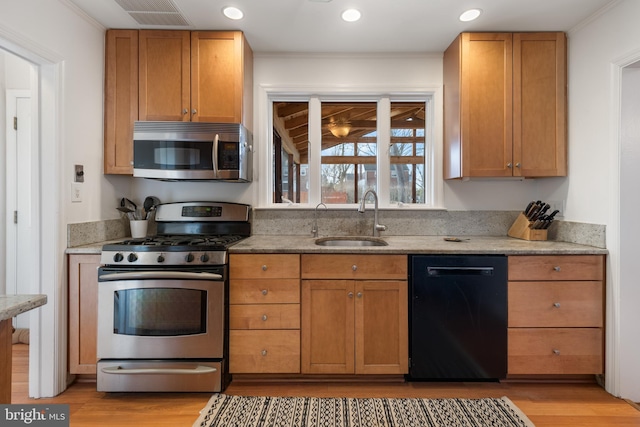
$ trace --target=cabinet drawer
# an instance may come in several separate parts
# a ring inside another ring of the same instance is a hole
[[[300,330],[266,330],[262,331],[244,330],[230,330],[230,349],[229,361],[231,373],[300,373]]]
[[[559,282],[508,282],[508,322],[510,327],[603,327],[603,285],[601,281],[561,281]]]
[[[313,279],[395,279],[407,280],[407,255],[385,255],[321,254],[319,255],[303,254],[301,262],[302,278]]]
[[[255,305],[231,305],[229,309],[229,325],[230,329],[300,329],[300,304],[257,304]]]
[[[602,328],[540,328],[534,329],[524,328],[508,329],[508,374],[599,374],[603,372],[603,341]]]
[[[230,254],[229,273],[231,280],[238,278],[247,279],[278,278],[299,278],[300,270],[300,259],[298,254]]]
[[[604,275],[604,256],[598,255],[558,255],[556,256],[509,256],[508,279],[512,281],[539,280],[602,280]]]
[[[291,303],[300,303],[300,283],[299,279],[266,279],[262,280],[254,279],[231,279],[230,282],[229,300],[230,304],[236,304]]]

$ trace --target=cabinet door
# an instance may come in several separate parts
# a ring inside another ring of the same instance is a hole
[[[355,286],[355,343],[356,365],[355,369],[357,374],[403,374],[408,373],[408,316],[407,281],[356,281]]]
[[[342,374],[354,374],[354,298],[353,281],[347,280],[303,280],[302,285],[302,299],[301,352],[302,364],[301,373]]]
[[[133,124],[138,118],[138,30],[108,30],[106,34],[105,59],[105,96],[104,127],[104,174],[133,174],[132,162],[133,158]]]
[[[241,32],[192,32],[191,37],[191,121],[216,122],[241,123],[242,117],[243,82],[243,38]]]
[[[73,374],[95,374],[97,358],[96,354],[97,346],[97,296],[98,284],[97,269],[100,264],[100,255],[70,255],[68,259],[69,323],[69,372]]]
[[[566,37],[564,33],[516,33],[513,37],[513,51],[514,123],[513,127],[514,151],[514,176],[538,177],[549,176],[566,176],[567,171],[566,164]]]
[[[512,33],[463,33],[461,44],[461,91],[460,95],[461,121],[460,137],[462,142],[462,176],[479,177],[512,176],[512,38]]]
[[[190,31],[163,31],[141,30],[139,36],[139,120],[146,121],[189,121],[190,91]]]

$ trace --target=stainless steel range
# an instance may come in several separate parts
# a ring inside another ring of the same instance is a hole
[[[103,246],[99,273],[98,302],[98,358],[97,391],[163,391],[218,392],[224,390],[229,380],[228,369],[228,305],[227,248],[250,235],[249,205],[214,202],[182,202],[158,205],[156,212],[158,234],[152,237],[128,240]]]

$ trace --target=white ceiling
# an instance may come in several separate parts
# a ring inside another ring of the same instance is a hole
[[[181,27],[140,25],[114,0],[69,0],[107,28],[125,28],[209,30],[243,30],[254,52],[376,53],[389,52],[443,52],[458,33],[465,31],[568,31],[617,0],[315,0],[124,0],[129,3],[144,4],[153,7],[171,1],[190,25]],[[231,21],[222,15],[221,8],[231,4],[244,11],[245,17],[239,21]],[[351,7],[358,8],[362,13],[362,19],[355,23],[345,23],[340,18],[341,11]],[[460,13],[469,8],[480,8],[484,12],[476,21],[464,23],[457,20]]]

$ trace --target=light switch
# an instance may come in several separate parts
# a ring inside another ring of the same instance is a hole
[[[73,203],[77,203],[82,202],[83,193],[82,192],[82,184],[80,183],[75,182],[71,184],[71,202]]]

